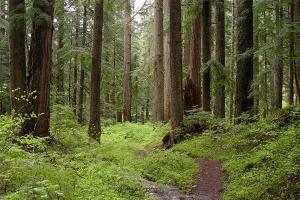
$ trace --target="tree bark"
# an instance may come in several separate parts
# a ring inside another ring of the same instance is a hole
[[[165,26],[164,43],[164,57],[163,55],[164,61],[164,118],[165,120],[169,120],[170,118],[170,105],[171,93],[171,89],[170,82],[171,84],[170,75],[170,32],[168,31],[169,27],[169,17],[170,13],[169,6],[169,0],[164,0],[163,10],[165,18],[165,24],[167,24],[166,28]]]
[[[225,67],[225,15],[224,4],[224,0],[217,0],[216,3],[216,59],[222,67]],[[217,73],[215,81],[216,81],[215,85],[216,85],[215,91],[214,106],[214,113],[217,117],[224,118],[225,116],[225,94],[224,77],[223,70],[219,70],[217,71],[221,71],[221,73]]]
[[[235,75],[236,59],[236,54],[235,47],[236,41],[235,43],[236,37],[235,39],[236,33],[235,29],[236,27],[236,0],[232,0],[232,18],[231,42],[231,71],[230,75],[232,80],[236,80],[235,79]],[[234,81],[232,81],[231,85],[229,104],[229,117],[232,121],[234,114],[234,91],[235,85]]]
[[[211,57],[211,38],[210,33],[211,13],[211,9],[210,2],[209,0],[205,0],[203,3],[202,18],[202,32],[201,37],[202,35],[202,40],[203,64],[205,65],[210,61]],[[210,68],[205,66],[204,65],[203,76],[202,87],[203,91],[202,98],[202,106],[204,111],[209,111],[211,110],[210,103],[211,98],[210,77]]]
[[[90,107],[90,111],[89,132],[89,136],[99,142],[100,142],[101,127],[100,124],[100,92],[101,70],[101,62],[102,46],[103,24],[103,1],[105,0],[98,0],[96,3],[95,11],[94,26],[93,42],[92,57],[92,61],[91,82],[91,86]]]
[[[170,67],[171,81],[171,100],[170,104],[171,118],[171,126],[173,130],[179,127],[183,119],[183,106],[182,83],[182,40],[181,36],[182,32],[181,27],[181,0],[169,0],[170,14],[170,61],[171,69]],[[175,142],[172,139],[171,142]]]
[[[300,31],[298,31],[298,32],[294,34],[295,46],[295,74],[296,90],[298,98],[297,98],[300,104]],[[299,27],[300,19],[300,0],[294,0],[294,19],[295,23],[298,23],[298,27]]]
[[[57,81],[57,87],[58,103],[63,103],[64,89],[64,68],[63,70],[64,62],[62,56],[62,52],[61,52],[64,46],[63,39],[64,41],[64,23],[65,25],[64,18],[64,1],[60,0],[62,1],[58,1],[57,9],[58,8],[57,14],[58,18],[57,17],[58,22],[57,39],[58,48],[57,49],[57,77],[56,75]]]
[[[292,31],[289,35],[289,88],[288,101],[291,106],[294,104],[294,68],[294,34]],[[290,18],[292,24],[294,21],[294,4],[293,1],[290,5]]]
[[[276,57],[275,62],[273,65],[273,70],[272,68],[273,74],[273,88],[274,94],[273,103],[273,107],[274,109],[278,109],[282,108],[282,97],[283,77],[283,57],[282,53],[283,45],[283,38],[280,33],[282,16],[283,14],[283,9],[278,0],[276,3],[275,15],[276,13],[276,26],[275,47],[275,51]]]
[[[131,78],[131,9],[130,0],[126,0],[124,8],[124,83],[123,88],[124,86],[123,103],[123,120],[126,121],[131,121],[131,108],[132,90],[131,85],[132,87]]]
[[[52,50],[53,20],[54,0],[48,0],[42,3],[38,0],[33,0],[33,7],[49,17],[41,21],[40,14],[42,13],[36,13],[33,17],[32,29],[31,38],[31,43],[29,55],[29,93],[34,95],[30,97],[31,102],[28,114],[32,113],[36,113],[36,118],[31,118],[27,124],[26,122],[25,129],[28,134],[32,132],[34,136],[44,137],[49,136],[50,108],[50,83],[52,64]]]
[[[251,87],[251,83],[253,79],[253,54],[250,52],[253,48],[253,0],[237,0],[237,15],[239,18],[237,21],[237,37],[236,35],[237,40],[236,49],[238,58],[237,61],[236,89],[235,106],[235,117],[239,117],[244,113],[251,111],[253,107],[254,102],[253,97],[249,97]]]
[[[200,107],[202,105],[201,92],[201,77],[200,73],[201,63],[201,19],[202,13],[199,2],[198,2],[194,0],[194,4],[197,8],[197,13],[195,17],[192,22],[191,31],[190,53],[190,70],[189,77],[190,75],[191,84],[195,89],[191,99],[193,99],[191,103],[191,107],[195,107],[196,106]]]
[[[76,55],[74,59],[74,67],[73,78],[74,82],[73,89],[72,103],[73,109],[75,116],[77,113],[77,100],[78,82],[78,56]],[[79,39],[79,21],[77,18],[76,22],[76,26],[75,41],[76,47],[80,46],[79,45],[78,41]],[[78,10],[77,9],[76,13],[79,14]]]
[[[163,49],[163,0],[155,0],[155,15],[154,19],[155,27],[155,36],[154,34],[155,42],[155,67],[154,71],[155,79],[154,85],[155,84],[154,105],[154,120],[158,122],[163,121],[164,119],[164,76]]]
[[[78,122],[81,124],[83,124],[85,119],[84,118],[83,114],[84,110],[84,96],[85,78],[85,72],[84,68],[86,64],[86,62],[85,58],[81,58],[81,63],[80,78],[79,89],[79,93],[78,112]],[[83,18],[83,23],[82,42],[82,46],[85,47],[86,43],[87,25],[87,5],[84,5]]]
[[[11,107],[13,111],[14,109],[15,114],[24,114],[25,110],[26,103],[24,98],[26,93],[26,67],[25,44],[26,30],[25,25],[25,0],[9,0],[9,52],[10,56],[9,60],[10,72],[11,96]]]

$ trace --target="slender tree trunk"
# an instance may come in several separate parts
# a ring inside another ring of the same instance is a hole
[[[211,58],[211,39],[210,32],[211,14],[211,10],[210,1],[204,1],[203,3],[202,18],[202,35],[201,33],[202,38],[202,42],[203,62],[205,66],[208,62]],[[211,96],[210,87],[210,68],[208,67],[204,66],[203,75],[202,90],[203,88],[202,101],[202,106],[204,111],[209,111],[211,110],[210,103]]]
[[[73,109],[75,116],[77,113],[77,98],[78,82],[78,56],[76,55],[74,59],[74,64],[73,81],[74,79],[73,94],[72,101]],[[79,33],[79,20],[76,21],[76,26],[75,41],[76,47],[78,47]],[[77,12],[78,14],[78,11]]]
[[[262,86],[263,93],[262,98],[263,98],[264,106],[263,116],[266,118],[268,114],[269,110],[269,103],[268,98],[269,94],[268,89],[268,79],[269,77],[267,72],[268,70],[267,54],[267,50],[265,50],[264,53],[263,57],[264,61],[264,80]],[[264,45],[267,45],[267,33],[265,33],[264,36]],[[264,21],[266,21],[266,14],[264,10]]]
[[[86,62],[85,58],[82,58],[81,61],[80,79],[79,88],[79,93],[78,112],[78,122],[81,124],[85,123],[84,122],[83,110],[84,108],[84,95],[85,77],[85,72],[84,68],[86,64]],[[87,5],[84,5],[83,19],[83,23],[82,42],[82,46],[85,47],[86,43],[87,25]]]
[[[9,0],[9,50],[10,57],[9,61],[10,71],[11,95],[11,106],[13,111],[17,114],[24,114],[25,110],[25,99],[22,100],[22,96],[26,95],[26,67],[25,44],[25,37],[26,32],[25,27],[25,4],[24,0]]]
[[[236,0],[232,0],[232,19],[231,42],[231,78],[232,80],[230,92],[229,107],[229,116],[232,121],[234,114],[234,92],[235,84],[233,80],[235,80],[235,76],[234,74],[236,63],[236,54],[235,47],[236,41],[235,43],[236,37],[235,39],[236,33],[235,29],[236,27],[236,7],[235,9],[236,3],[235,5]]]
[[[298,32],[294,34],[295,46],[295,75],[296,91],[299,103],[300,103],[300,31],[296,31]],[[295,23],[298,23],[298,27],[299,27],[300,19],[300,0],[294,0],[294,19]]]
[[[164,0],[164,4],[163,6],[165,18],[165,24],[167,24],[166,28],[165,26],[164,45],[164,57],[163,55],[164,61],[164,118],[165,120],[169,120],[170,118],[170,106],[171,92],[170,81],[171,83],[170,76],[170,32],[168,31],[169,27],[169,17],[170,13],[169,6],[169,0]]]
[[[282,108],[282,97],[283,77],[283,57],[282,53],[283,45],[283,38],[280,33],[282,16],[283,14],[283,9],[278,0],[276,3],[276,12],[275,10],[276,18],[276,28],[275,45],[276,51],[275,49],[276,57],[275,62],[273,65],[273,83],[274,89],[273,87],[274,95],[274,99],[273,106],[276,110]]]
[[[220,64],[223,67],[225,67],[225,15],[224,4],[224,0],[217,0],[216,3],[216,59]],[[215,85],[216,85],[215,91],[214,106],[214,113],[217,117],[224,118],[225,116],[225,94],[224,77],[223,70],[220,70],[221,73],[217,73],[216,81]]]
[[[288,99],[289,105],[293,105],[294,103],[294,67],[294,34],[292,31],[289,35],[289,90]],[[290,15],[291,21],[293,24],[294,20],[294,4],[293,1],[290,5]]]
[[[99,142],[100,142],[101,127],[100,124],[100,92],[101,70],[101,62],[102,46],[103,24],[103,1],[105,0],[97,0],[95,9],[94,28],[93,41],[92,60],[91,83],[90,109],[89,133],[89,136]]]
[[[170,105],[171,117],[171,126],[173,130],[179,127],[183,119],[183,106],[182,83],[182,44],[182,40],[181,36],[182,32],[181,27],[181,0],[169,0],[170,12],[170,61],[171,69],[170,67],[171,81],[171,101]],[[170,140],[173,144],[174,138]]]
[[[253,79],[253,54],[246,51],[252,50],[253,46],[253,0],[237,0],[237,15],[239,18],[237,21],[237,42],[236,47],[238,59],[237,62],[236,90],[235,105],[235,117],[239,117],[243,113],[251,111],[254,103],[253,99],[250,95],[251,83]],[[246,52],[248,53],[243,56]]]
[[[112,80],[112,101],[113,111],[112,115],[113,119],[117,120],[118,122],[117,117],[116,100],[117,94],[115,93],[117,93],[116,89],[117,91],[116,84],[117,77],[118,76],[114,75],[114,80]],[[116,69],[116,40],[114,37],[113,57],[113,68],[115,72]],[[121,116],[121,120],[122,122],[122,118]]]
[[[33,0],[33,8],[40,11],[33,16],[32,30],[31,37],[31,43],[29,55],[29,93],[34,95],[35,97],[32,96],[31,101],[31,106],[28,113],[35,113],[37,117],[29,120],[25,125],[25,131],[29,133],[33,132],[34,136],[44,137],[49,136],[50,108],[50,83],[52,63],[52,50],[53,20],[54,0],[48,0],[42,3],[38,0]],[[40,14],[49,16],[49,18],[42,18],[45,19],[41,21]]]
[[[131,7],[130,0],[126,0],[126,2],[124,8],[124,83],[123,88],[124,86],[123,105],[123,120],[126,121],[131,121],[131,108],[132,90],[131,85],[132,87],[131,78]]]
[[[63,103],[64,87],[64,68],[63,70],[64,62],[62,56],[62,52],[61,52],[64,46],[63,39],[64,41],[64,23],[65,25],[64,18],[64,1],[58,1],[58,6],[57,4],[58,9],[57,13],[58,19],[58,26],[57,35],[58,33],[57,40],[58,47],[57,50],[57,84],[56,82],[57,86],[58,101],[59,103]]]
[[[164,76],[163,49],[163,0],[155,0],[155,32],[155,67],[154,71],[155,79],[155,86],[154,105],[154,120],[159,122],[164,120]]]
[[[194,0],[194,4],[197,8],[197,13],[195,17],[192,22],[191,30],[190,55],[190,75],[189,73],[191,84],[194,86],[195,90],[194,94],[192,94],[192,101],[190,106],[192,107],[196,106],[200,107],[202,105],[201,92],[201,77],[200,73],[201,63],[201,17],[202,13],[199,2],[198,2]]]

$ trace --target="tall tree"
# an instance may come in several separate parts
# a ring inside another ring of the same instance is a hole
[[[155,90],[154,99],[155,97],[154,104],[154,117],[155,121],[163,121],[164,119],[164,73],[163,52],[163,0],[155,0],[155,15],[154,19],[155,27],[155,36],[154,34],[155,40],[155,67],[154,71],[155,79]]]
[[[288,99],[289,105],[293,105],[294,103],[294,34],[292,31],[289,35],[289,88]],[[293,0],[290,4],[290,9],[289,7],[290,14],[290,18],[292,24],[294,21],[294,4]]]
[[[64,46],[64,41],[63,43],[64,37],[64,28],[65,20],[64,22],[65,16],[64,17],[65,12],[64,7],[64,2],[63,0],[59,0],[58,2],[57,0],[57,11],[56,13],[58,17],[57,19],[58,23],[57,38],[57,45],[58,43],[57,52],[57,74],[56,78],[57,78],[56,82],[57,86],[58,102],[62,103],[62,99],[64,94],[64,70],[63,68],[64,64],[62,55],[62,51]]]
[[[14,110],[16,114],[24,113],[25,109],[25,101],[21,97],[25,95],[26,89],[26,67],[25,44],[25,39],[26,35],[25,24],[25,0],[9,0],[9,50],[10,56],[9,60],[10,72],[11,94],[11,104],[12,110]]]
[[[236,23],[237,31],[236,39],[237,41],[236,45],[237,61],[236,89],[235,106],[235,117],[239,117],[243,113],[250,111],[253,107],[254,102],[252,97],[250,95],[251,83],[253,79],[253,55],[251,51],[253,47],[253,0],[237,0],[237,13],[238,19]]]
[[[210,1],[208,0],[204,0],[203,4],[202,17],[202,35],[201,33],[202,38],[202,42],[203,62],[205,66],[203,70],[203,76],[202,87],[203,91],[202,98],[202,106],[204,111],[209,111],[211,110],[210,105],[211,94],[210,89],[211,91],[210,84],[210,68],[206,66],[209,61],[211,58],[211,39],[210,32],[211,10]]]
[[[170,32],[168,31],[169,29],[169,17],[170,13],[169,0],[164,0],[163,3],[163,12],[166,20],[164,21],[167,26],[165,26],[164,43],[164,57],[163,55],[164,61],[164,118],[165,120],[169,120],[170,118],[170,107],[171,93],[171,89],[170,85],[171,81],[170,70]]]
[[[174,129],[180,126],[183,119],[183,106],[182,83],[182,77],[183,79],[182,70],[182,45],[181,14],[181,0],[169,0],[170,14],[170,29],[169,27],[170,35],[170,63],[171,69],[170,67],[171,81],[171,100],[170,104],[171,122],[171,127]]]
[[[283,9],[280,1],[278,0],[276,3],[275,13],[276,17],[276,25],[275,46],[275,53],[276,57],[273,66],[272,70],[273,78],[273,92],[274,90],[273,107],[276,109],[282,108],[282,97],[283,77],[283,56],[282,52],[283,46],[283,37],[281,33],[280,32],[281,26],[281,22],[283,15]]]
[[[123,120],[126,121],[131,121],[131,106],[132,90],[131,85],[132,87],[131,78],[131,7],[130,0],[126,0],[124,6],[124,81],[123,85],[124,89],[123,100]]]
[[[296,89],[299,103],[300,101],[300,31],[298,31],[294,34],[295,44],[295,73]],[[294,21],[297,25],[299,29],[300,17],[300,0],[294,0]]]
[[[219,63],[221,67],[225,67],[225,15],[224,4],[224,0],[217,0],[216,3],[216,14],[215,12],[216,17],[215,22],[216,20],[216,59]],[[223,69],[222,71],[221,69],[217,71],[215,82],[216,81],[215,85],[216,85],[215,91],[214,106],[214,113],[217,117],[224,118],[225,116],[225,93],[224,78]]]
[[[50,108],[50,83],[52,64],[52,46],[53,24],[53,20],[54,0],[45,0],[47,1],[33,0],[33,8],[40,11],[35,13],[33,17],[31,37],[31,42],[29,56],[29,93],[33,95],[31,99],[31,105],[28,113],[35,113],[36,117],[29,120],[25,125],[25,131],[28,133],[32,132],[36,136],[42,137],[49,136]]]
[[[201,106],[202,99],[201,98],[201,78],[200,74],[201,62],[201,17],[202,15],[201,10],[202,12],[201,7],[198,1],[194,0],[194,5],[196,9],[196,14],[193,20],[192,21],[191,30],[190,51],[190,75],[189,73],[191,83],[195,89],[192,95],[191,107],[192,106]]]
[[[86,60],[83,56],[83,58],[81,58],[81,66],[80,73],[79,88],[79,92],[78,111],[78,122],[83,125],[84,121],[83,111],[84,107],[84,95],[85,77],[85,72],[84,68],[86,64]],[[82,46],[85,47],[86,43],[87,25],[87,6],[88,5],[84,4],[83,14],[83,18],[82,37]]]
[[[100,91],[101,69],[101,55],[102,51],[103,19],[103,1],[105,0],[98,0],[96,3],[95,9],[94,28],[93,41],[92,60],[91,83],[90,109],[89,133],[89,136],[94,139],[100,142],[100,135],[101,131],[100,120]]]

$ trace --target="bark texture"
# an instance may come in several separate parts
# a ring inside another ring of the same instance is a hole
[[[124,81],[123,85],[124,89],[123,100],[123,120],[126,121],[131,121],[131,108],[132,90],[131,85],[132,87],[131,78],[131,7],[130,0],[126,0],[124,7]]]
[[[216,3],[216,55],[216,59],[219,63],[221,67],[225,67],[225,19],[224,0],[217,0]],[[215,91],[214,106],[214,113],[217,117],[224,118],[225,116],[225,94],[224,77],[223,70],[219,69],[217,73],[215,81],[216,81],[215,85],[216,85]]]
[[[174,129],[180,126],[183,119],[183,106],[182,83],[182,41],[181,34],[182,36],[181,23],[181,0],[169,0],[170,12],[170,61],[171,69],[170,67],[171,81],[171,101],[170,105],[171,121],[171,127]]]
[[[101,62],[102,46],[103,24],[103,1],[105,0],[98,0],[96,3],[95,11],[94,24],[93,42],[92,57],[92,61],[91,82],[91,86],[90,107],[90,111],[89,132],[89,136],[99,142],[100,142],[101,127],[100,124],[100,92],[101,70]]]
[[[275,47],[275,52],[276,56],[272,71],[273,75],[273,88],[274,94],[273,103],[273,108],[278,109],[282,108],[282,98],[283,78],[283,56],[282,52],[283,46],[283,38],[281,33],[280,32],[281,26],[281,22],[283,15],[283,9],[281,5],[280,6],[278,1],[276,4],[276,12],[275,10],[276,18],[276,26]]]
[[[294,67],[294,34],[292,31],[289,35],[289,88],[288,99],[289,105],[293,105],[294,103]],[[290,15],[291,21],[293,24],[294,20],[294,4],[293,1],[290,5]]]
[[[34,8],[38,10],[43,13],[36,13],[33,17],[30,52],[29,53],[29,93],[33,94],[31,100],[31,102],[28,113],[35,113],[37,118],[33,118],[25,125],[25,129],[28,133],[32,132],[36,136],[42,137],[49,136],[50,108],[50,87],[52,63],[52,50],[53,20],[54,0],[48,0],[42,3],[38,0],[34,0],[33,5]],[[45,15],[46,14],[49,18],[43,18],[42,22],[40,16],[41,14]]]
[[[193,93],[191,94],[192,100],[189,107],[191,106],[192,107],[196,106],[200,107],[202,105],[201,92],[201,77],[200,73],[201,63],[201,15],[201,8],[198,1],[194,1],[194,6],[198,7],[197,8],[197,13],[195,17],[192,22],[191,31],[190,53],[190,72],[189,76],[191,81],[189,81],[191,86],[191,87],[195,88]]]
[[[159,122],[164,120],[164,76],[163,49],[163,0],[155,0],[155,15],[154,19],[155,27],[155,36],[154,34],[155,41],[155,67],[154,71],[155,79],[154,106],[154,120]]]
[[[243,113],[251,111],[254,103],[253,99],[250,95],[251,83],[253,79],[253,56],[251,52],[253,45],[253,0],[237,0],[237,14],[238,18],[237,23],[237,36],[236,34],[237,41],[236,45],[237,61],[236,89],[235,106],[235,117],[239,117]]]
[[[170,82],[171,84],[170,75],[170,41],[169,22],[169,17],[170,13],[169,0],[164,0],[163,10],[165,18],[165,24],[168,26],[165,26],[164,43],[164,89],[164,118],[165,120],[169,120],[170,118],[170,107],[171,91]]]
[[[9,50],[10,48],[9,55],[10,55],[9,62],[10,72],[11,94],[11,107],[13,111],[17,114],[24,114],[25,110],[25,105],[26,107],[25,100],[21,98],[26,94],[26,67],[25,44],[25,33],[26,35],[25,26],[25,0],[9,0]]]
[[[64,13],[64,1],[58,1],[58,6],[57,4],[58,12],[57,10],[58,20],[57,40],[58,47],[57,48],[57,69],[56,74],[57,72],[56,81],[57,87],[58,101],[59,103],[63,103],[64,83],[64,68],[63,70],[64,63],[62,55],[62,52],[61,52],[64,46],[63,39],[64,41]]]
[[[203,73],[202,90],[203,88],[202,101],[202,106],[204,111],[209,111],[211,110],[210,101],[211,97],[210,76],[210,69],[207,65],[211,58],[211,39],[210,32],[211,10],[210,1],[208,0],[204,0],[203,4],[202,15],[202,44],[203,60],[204,66]]]

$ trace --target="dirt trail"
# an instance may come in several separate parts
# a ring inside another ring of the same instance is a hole
[[[200,171],[195,179],[195,184],[189,194],[184,194],[177,188],[173,186],[163,185],[165,186],[156,186],[153,182],[143,179],[137,180],[142,183],[146,190],[147,195],[156,200],[221,200],[221,194],[223,190],[223,176],[221,164],[219,161],[211,159],[197,159],[196,162],[198,163]]]

